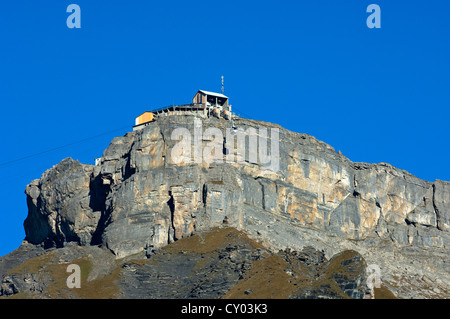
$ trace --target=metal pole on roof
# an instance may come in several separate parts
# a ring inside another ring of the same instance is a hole
[[[222,94],[224,94],[224,76],[221,76],[221,81],[222,87],[221,92],[222,90]]]

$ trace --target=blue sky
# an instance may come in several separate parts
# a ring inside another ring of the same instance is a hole
[[[22,224],[27,215],[25,186],[65,157],[71,157],[83,163],[93,163],[95,157],[100,157],[112,138],[132,130],[135,116],[157,107],[189,102],[198,89],[220,91],[220,75],[225,76],[225,92],[236,112],[246,117],[277,123],[290,130],[315,136],[339,150],[351,160],[375,163],[387,162],[426,180],[450,180],[449,158],[450,82],[450,27],[448,21],[450,2],[433,0],[421,1],[352,0],[278,1],[105,1],[59,0],[34,1],[14,0],[0,4],[0,130],[2,138],[0,165],[2,176],[0,186],[0,257],[18,247],[25,236]],[[81,29],[68,29],[66,7],[73,2],[81,7]],[[381,7],[381,29],[368,29],[366,7],[373,2]]]

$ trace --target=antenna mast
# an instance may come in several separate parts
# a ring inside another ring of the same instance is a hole
[[[221,90],[223,95],[224,91],[224,76],[221,76],[221,80],[222,88]]]

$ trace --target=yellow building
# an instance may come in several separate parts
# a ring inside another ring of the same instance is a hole
[[[155,116],[152,112],[148,111],[146,112],[145,112],[139,116],[135,118],[135,126],[141,125],[146,123],[151,122],[155,120]]]

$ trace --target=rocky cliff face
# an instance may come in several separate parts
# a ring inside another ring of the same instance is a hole
[[[26,189],[29,212],[25,224],[26,242],[46,247],[62,247],[72,242],[82,246],[99,245],[109,249],[118,259],[139,253],[150,255],[156,250],[180,239],[224,225],[244,231],[250,237],[270,249],[290,249],[300,250],[309,245],[323,252],[327,259],[344,250],[358,251],[368,263],[380,265],[383,279],[397,295],[408,297],[437,297],[446,293],[449,282],[448,254],[450,223],[450,183],[442,181],[427,182],[388,164],[354,163],[328,145],[308,135],[291,132],[274,124],[237,118],[234,122],[239,129],[253,128],[262,135],[261,128],[278,130],[279,162],[276,170],[269,170],[260,157],[254,157],[230,146],[229,141],[206,134],[209,128],[220,129],[224,138],[231,122],[222,119],[210,118],[194,121],[194,116],[174,115],[160,118],[141,129],[114,139],[104,153],[100,166],[84,165],[69,158],[45,172],[39,180],[32,181]],[[174,130],[181,127],[187,129],[203,149],[215,149],[215,158],[223,158],[223,163],[174,158],[173,152],[179,145],[172,135]],[[227,162],[224,157],[229,154],[236,154],[240,161]],[[268,135],[269,153],[274,154],[272,136]],[[205,133],[198,138],[198,131]],[[433,288],[423,290],[426,285]]]

